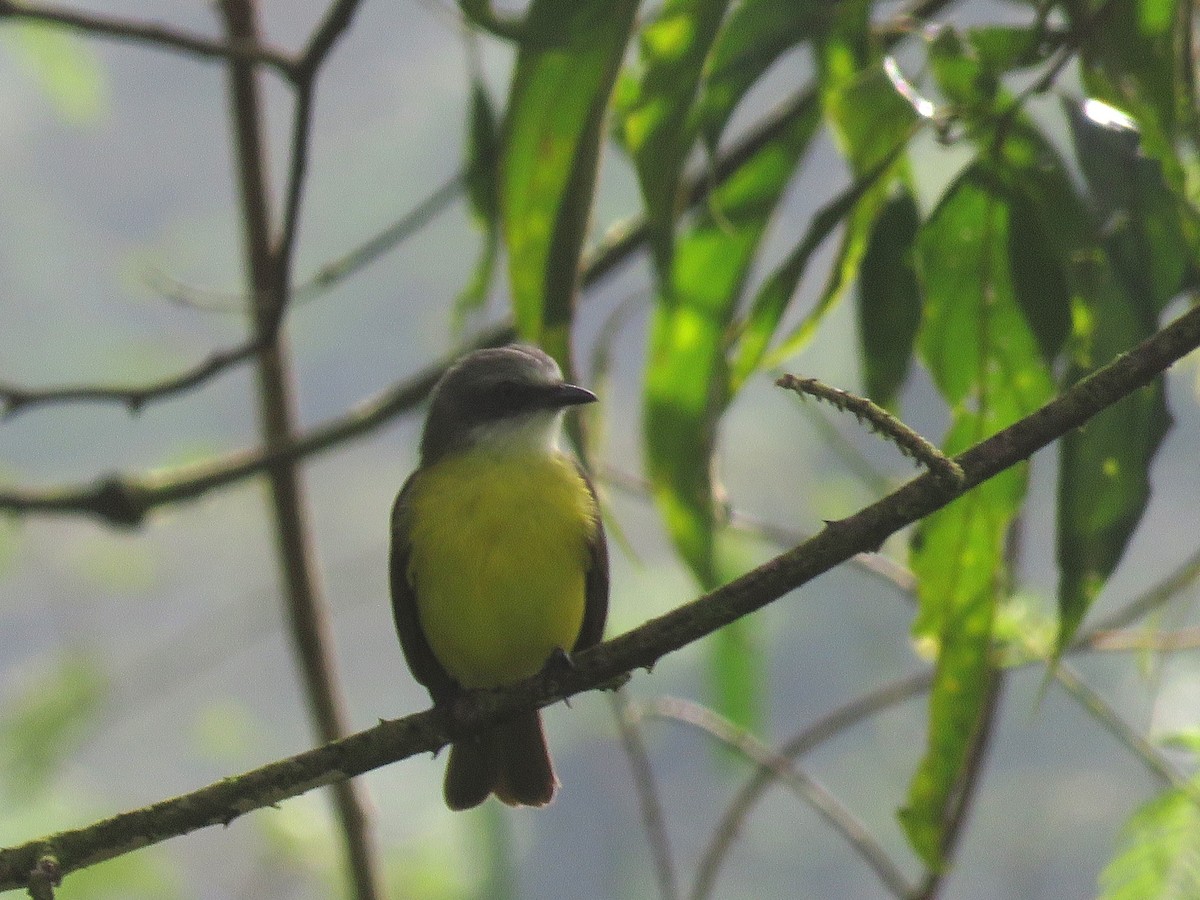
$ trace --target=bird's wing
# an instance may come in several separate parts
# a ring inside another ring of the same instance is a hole
[[[452,696],[458,689],[458,685],[442,666],[430,648],[419,619],[414,588],[408,576],[410,550],[410,498],[419,474],[418,470],[407,480],[398,495],[392,510],[390,558],[390,585],[393,613],[399,639],[406,661],[416,680],[426,687],[437,705]]]
[[[609,564],[606,538],[597,497],[592,481],[577,461],[576,466],[592,497],[596,527],[589,542],[589,565],[585,578],[585,606],[584,617],[579,636],[572,650],[581,650],[599,643],[602,639],[607,616],[609,595]]]

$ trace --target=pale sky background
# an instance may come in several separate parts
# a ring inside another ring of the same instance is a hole
[[[82,659],[107,683],[107,693],[47,789],[25,797],[0,771],[0,844],[11,844],[173,795],[310,746],[310,731],[286,639],[263,490],[251,482],[157,514],[139,532],[118,532],[86,519],[32,517],[0,533],[0,742],[10,737],[11,709],[70,661]],[[0,378],[30,385],[147,379],[183,368],[240,339],[239,316],[180,308],[146,286],[152,270],[204,289],[218,304],[241,283],[240,243],[221,67],[143,46],[72,38],[102,78],[95,112],[65,119],[28,67],[28,42],[0,22]],[[459,168],[468,87],[465,57],[449,11],[435,2],[367,2],[323,70],[297,266],[300,279],[392,223]],[[489,836],[510,842],[522,897],[638,898],[652,895],[652,872],[607,699],[592,693],[546,715],[564,791],[548,811],[451,815],[441,805],[442,760],[412,759],[366,776],[388,865],[437,898],[478,886],[474,858]],[[1088,897],[1123,820],[1156,789],[1142,765],[1057,690],[1038,703],[1040,671],[1013,676],[983,786],[946,897],[952,900]],[[304,424],[319,424],[413,373],[454,346],[446,308],[473,268],[479,240],[458,204],[419,236],[289,316]],[[313,460],[304,471],[354,727],[426,708],[428,699],[406,670],[393,633],[385,586],[387,514],[394,494],[414,464],[417,415]],[[776,743],[860,692],[921,666],[908,644],[908,601],[876,580],[845,566],[754,617],[763,663],[771,678],[765,736]],[[35,410],[0,423],[0,479],[21,486],[85,482],[112,471],[138,472],[255,444],[257,431],[250,370],[238,368],[177,402],[156,403],[134,418],[118,407],[76,405]],[[324,899],[335,854],[324,797],[313,795],[135,854],[135,877],[151,879],[145,897]],[[751,384],[724,423],[721,471],[737,507],[805,532],[874,498],[822,443],[810,415],[763,377]],[[755,813],[724,872],[718,897],[886,897],[873,874],[793,796],[777,788]],[[924,742],[923,702],[908,703],[822,747],[807,764],[916,875],[894,815]],[[1195,552],[1196,366],[1184,363],[1170,380],[1177,421],[1155,468],[1156,493],[1145,524],[1103,600],[1107,607],[1131,596]],[[690,884],[697,855],[746,767],[712,752],[709,741],[669,724],[645,727],[683,883]],[[638,558],[614,548],[613,634],[696,595],[645,503],[610,490],[611,510]],[[1142,678],[1129,658],[1080,659],[1080,669],[1139,727],[1161,732],[1192,724],[1200,664],[1184,655]],[[646,316],[636,315],[621,330],[606,408],[607,462],[626,471],[639,470],[637,394]],[[1053,453],[1036,459],[1023,586],[1036,604],[1053,596]],[[846,175],[828,142],[820,141],[789,195],[769,244],[775,256],[795,242],[810,214]],[[845,305],[791,368],[851,389],[858,386],[851,305]],[[692,647],[633,679],[632,694],[704,697],[704,647]],[[216,34],[211,8],[193,1],[94,3],[94,9]],[[578,325],[582,360],[615,304],[647,284],[640,262],[589,299]],[[294,48],[318,19],[322,3],[266,2],[262,14],[273,42]],[[598,228],[637,209],[627,165],[610,152],[595,215]],[[895,480],[909,477],[911,467],[847,420],[835,426]],[[946,418],[919,376],[904,411],[911,423],[936,439]],[[270,81],[274,176],[281,178],[290,96]],[[483,62],[500,104],[507,81],[507,52],[487,42]],[[949,178],[955,158],[934,150],[920,165],[926,184]],[[807,61],[792,55],[771,76],[780,89],[803,78]],[[69,876],[60,897],[85,896],[81,876]],[[499,280],[490,316],[503,314],[503,284]],[[772,548],[751,542],[750,560],[764,559]]]

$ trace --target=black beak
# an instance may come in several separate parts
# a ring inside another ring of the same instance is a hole
[[[547,397],[548,404],[554,408],[573,406],[595,402],[599,399],[594,393],[584,388],[570,384],[565,383],[551,387]]]

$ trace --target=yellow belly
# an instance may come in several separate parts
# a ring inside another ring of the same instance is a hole
[[[531,455],[500,457],[470,452],[437,463],[422,472],[412,494],[409,574],[421,623],[431,649],[447,672],[466,688],[495,687],[537,673],[556,648],[570,651],[581,629],[585,603],[585,572],[589,562],[588,542],[595,529],[595,505],[584,481],[566,457]]]

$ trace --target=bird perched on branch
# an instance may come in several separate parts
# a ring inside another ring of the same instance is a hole
[[[597,400],[593,392],[565,382],[556,362],[536,347],[517,345],[471,352],[449,368],[434,389],[420,447],[420,464],[403,486],[393,507],[390,570],[392,604],[400,642],[410,669],[438,705],[450,702],[461,689],[494,688],[533,676],[550,661],[601,641],[608,605],[608,564],[606,542],[594,488],[577,461],[558,447],[564,410]],[[507,805],[543,806],[551,801],[558,785],[546,744],[540,714],[534,710],[452,743],[443,790],[448,807],[457,810],[475,807],[493,793]]]

